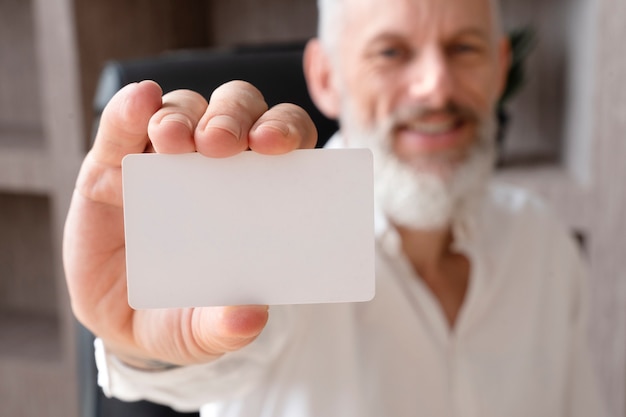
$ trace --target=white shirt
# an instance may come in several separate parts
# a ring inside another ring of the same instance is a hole
[[[492,184],[483,205],[454,229],[457,248],[471,260],[471,273],[468,291],[454,328],[450,328],[437,300],[416,274],[401,251],[397,232],[379,215],[376,224],[376,297],[369,303],[271,306],[268,326],[255,342],[210,364],[179,368],[162,372],[142,372],[125,366],[95,342],[100,383],[106,394],[127,400],[147,399],[165,403],[181,410],[201,409],[201,417],[503,417],[603,417],[587,345],[586,320],[586,287],[580,256],[567,231],[542,203],[522,190]]]

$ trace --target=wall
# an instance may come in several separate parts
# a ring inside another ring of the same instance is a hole
[[[289,1],[281,0],[241,0],[221,1],[213,0],[211,4],[208,17],[209,23],[210,37],[214,45],[225,46],[240,44],[256,44],[266,42],[274,42],[300,40],[305,40],[315,35],[317,19],[317,12],[315,0],[293,0]]]
[[[205,0],[135,0],[131,1],[121,0],[98,1],[88,0],[74,0],[74,7],[81,74],[81,96],[86,125],[89,133],[93,116],[91,106],[101,69],[107,61],[127,59],[153,55],[171,50],[183,48],[206,47],[209,42],[206,16],[208,5]]]
[[[625,396],[626,392],[626,213],[626,163],[626,87],[623,82],[626,75],[626,57],[622,52],[626,35],[626,3],[619,0],[598,0],[598,16],[595,40],[596,90],[588,99],[591,103],[589,115],[594,121],[589,156],[592,162],[590,193],[588,203],[593,207],[590,222],[593,232],[591,250],[591,271],[594,282],[593,288],[594,326],[592,333],[596,352],[607,396],[610,400],[611,416],[624,416],[626,412]]]

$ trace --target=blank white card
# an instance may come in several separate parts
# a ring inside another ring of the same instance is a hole
[[[374,297],[374,230],[372,156],[368,149],[317,149],[296,151],[285,155],[267,156],[247,151],[230,158],[208,158],[198,154],[167,155],[153,154],[128,155],[123,162],[123,186],[129,304],[136,309],[259,304],[296,304],[367,301]]]

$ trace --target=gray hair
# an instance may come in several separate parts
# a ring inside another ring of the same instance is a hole
[[[331,50],[335,48],[337,44],[339,36],[339,32],[338,30],[341,26],[340,22],[345,4],[344,0],[317,0],[318,12],[318,25],[317,29],[318,33],[318,37],[325,48]]]
[[[339,36],[339,28],[342,28],[341,20],[346,4],[345,0],[317,0],[318,14],[318,25],[317,27],[318,37],[326,49],[330,51],[336,48]],[[489,0],[491,4],[491,8],[493,12],[494,34],[502,37],[503,31],[501,19],[501,11],[500,0]]]

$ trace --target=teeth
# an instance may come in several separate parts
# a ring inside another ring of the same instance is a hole
[[[451,121],[443,122],[414,122],[408,125],[409,129],[417,131],[424,134],[428,134],[432,135],[445,133],[453,129],[455,125],[455,121]]]

